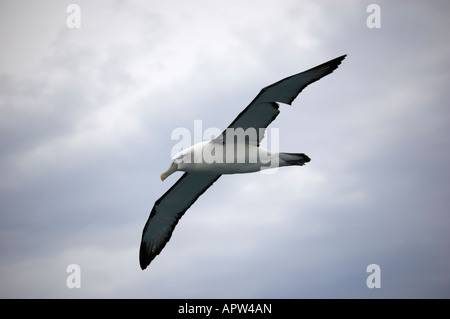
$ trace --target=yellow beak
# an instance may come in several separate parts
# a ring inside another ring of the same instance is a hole
[[[160,179],[163,181],[169,176],[176,171],[177,171],[178,167],[178,164],[174,162],[172,162],[171,165],[167,171],[162,173],[160,176]]]

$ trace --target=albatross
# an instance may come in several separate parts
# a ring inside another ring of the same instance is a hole
[[[269,124],[277,117],[280,112],[278,103],[291,104],[301,91],[310,84],[333,72],[339,66],[347,55],[343,55],[303,72],[290,76],[264,88],[260,92],[253,100],[219,136],[213,140],[200,142],[180,152],[174,156],[167,171],[163,172],[160,177],[163,181],[176,171],[185,172],[173,186],[156,201],[153,207],[143,230],[139,255],[140,266],[143,271],[162,250],[169,241],[176,226],[180,219],[196,200],[223,174],[233,174],[254,172],[269,168],[289,166],[301,166],[310,161],[309,157],[302,153],[284,153],[272,152],[261,147],[260,143]]]

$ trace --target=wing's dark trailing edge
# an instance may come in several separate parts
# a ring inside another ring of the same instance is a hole
[[[145,269],[162,250],[170,239],[177,223],[187,210],[221,175],[214,175],[195,173],[184,173],[180,179],[160,198],[156,201],[143,230],[139,256],[141,269]],[[262,89],[252,102],[238,115],[228,128],[241,128],[245,130],[251,127],[256,129],[258,134],[258,145],[264,136],[264,129],[276,118],[280,111],[277,102],[291,104],[300,92],[308,85],[333,72],[347,55],[343,55],[306,71],[286,78]],[[217,139],[225,140],[225,131]]]

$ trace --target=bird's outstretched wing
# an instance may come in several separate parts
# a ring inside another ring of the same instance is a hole
[[[254,99],[236,118],[228,127],[233,129],[242,128],[244,131],[250,128],[256,129],[257,137],[256,144],[259,144],[264,137],[264,132],[267,127],[277,116],[280,112],[278,102],[284,103],[290,105],[302,90],[307,86],[312,83],[333,72],[347,55],[343,55],[313,68],[286,78],[264,88],[260,92]],[[226,142],[226,129],[216,140],[222,142]]]
[[[217,175],[196,173],[184,173],[182,177],[161,197],[156,201],[145,226],[143,230],[139,256],[141,269],[145,269],[150,263],[161,251],[170,239],[175,227],[180,219],[186,211],[221,175]]]

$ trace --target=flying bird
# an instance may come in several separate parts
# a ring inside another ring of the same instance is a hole
[[[290,76],[264,88],[260,92],[253,100],[222,133],[215,139],[198,143],[180,152],[174,156],[168,170],[162,173],[160,177],[162,181],[177,170],[185,172],[172,187],[156,201],[143,230],[139,255],[140,265],[143,271],[162,250],[170,239],[179,220],[195,201],[215,182],[224,174],[249,173],[268,168],[296,165],[301,166],[310,161],[309,157],[302,153],[275,153],[262,148],[259,144],[264,137],[265,128],[280,114],[278,102],[290,105],[302,90],[310,84],[333,72],[347,56],[343,55],[306,71]]]

